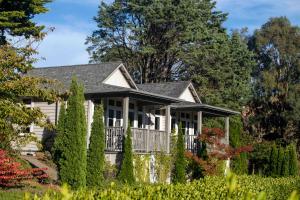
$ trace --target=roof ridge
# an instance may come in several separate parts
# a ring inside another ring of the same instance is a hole
[[[78,67],[86,66],[90,66],[106,64],[119,64],[119,65],[123,63],[120,61],[113,61],[111,62],[96,63],[84,64],[80,64],[64,65],[56,66],[40,67],[36,67],[31,70],[34,70],[39,69],[60,68]]]
[[[161,84],[176,83],[191,83],[191,81],[168,81],[170,82],[166,82],[152,83],[148,83],[136,84],[139,85],[150,85]]]

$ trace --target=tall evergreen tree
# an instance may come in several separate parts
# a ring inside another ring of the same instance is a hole
[[[298,162],[296,148],[294,144],[292,144],[288,146],[289,158],[289,175],[295,176],[298,175]]]
[[[70,88],[70,95],[68,99],[68,103],[66,119],[65,124],[65,136],[63,142],[64,149],[62,153],[62,158],[59,163],[61,168],[59,174],[60,172],[61,181],[69,184],[72,188],[86,187],[86,173],[87,151],[86,138],[87,136],[86,121],[84,105],[84,95],[83,86],[78,84],[76,78],[73,78]]]
[[[278,154],[277,164],[277,168],[276,173],[277,171],[276,175],[278,176],[282,175],[282,170],[284,162],[284,156],[285,156],[283,147],[279,147]]]
[[[105,162],[105,135],[104,130],[103,113],[103,109],[102,105],[96,105],[94,114],[90,139],[87,161],[87,186],[94,187],[99,186],[103,183],[104,177],[103,177]]]
[[[289,161],[290,161],[288,148],[285,148],[284,151],[284,155],[281,171],[281,176],[285,176],[283,177],[289,176]]]
[[[39,26],[31,19],[36,15],[47,12],[49,10],[45,6],[45,4],[53,0],[30,0],[22,1],[2,0],[0,3],[1,12],[0,13],[0,45],[6,44],[8,35],[13,36],[24,36],[28,38],[32,36],[39,36],[44,27],[45,26]]]
[[[215,40],[211,36],[225,31],[221,26],[227,15],[215,10],[215,2],[210,0],[197,0],[183,1],[165,0],[147,1],[125,0],[126,1],[115,0],[112,4],[101,3],[98,14],[95,19],[99,28],[93,32],[92,36],[88,37],[87,42],[90,46],[88,50],[91,56],[91,62],[99,62],[116,60],[120,60],[128,66],[132,72],[136,72],[138,81],[144,83],[166,81],[178,76],[178,70],[186,65],[186,60],[194,60],[194,55],[202,52],[205,47],[210,48],[209,44]]]
[[[269,175],[274,177],[277,176],[278,170],[277,171],[278,165],[278,149],[276,145],[274,143],[273,145],[270,153],[269,164]]]
[[[178,127],[177,142],[176,158],[175,160],[174,171],[172,179],[172,182],[177,183],[185,183],[186,181],[186,162],[184,152],[185,152],[184,141],[184,137],[182,128],[182,124],[180,123]]]
[[[57,164],[58,168],[59,169],[60,169],[59,164],[59,162],[62,157],[62,153],[64,149],[64,140],[66,128],[66,110],[64,101],[62,101],[61,104],[60,109],[58,122],[56,132],[56,136],[54,142],[53,148],[52,149],[52,153],[54,161]]]
[[[126,134],[124,137],[124,150],[123,158],[121,166],[121,169],[118,175],[118,179],[122,182],[126,183],[131,184],[135,182],[135,179],[133,169],[133,159],[132,146],[131,131],[130,124],[129,122],[128,127],[126,133]]]
[[[286,17],[279,17],[277,18],[272,18],[259,29],[255,31],[254,35],[249,43],[251,48],[256,53],[257,61],[257,65],[253,72],[253,81],[254,83],[253,96],[250,106],[253,117],[250,117],[251,127],[251,133],[260,138],[268,140],[280,140],[284,143],[288,143],[292,142],[299,137],[300,112],[300,78],[300,59],[299,55],[300,49],[300,30],[299,26],[293,26]]]

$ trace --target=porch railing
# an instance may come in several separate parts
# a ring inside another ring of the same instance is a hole
[[[105,130],[106,135],[105,139],[106,147],[106,151],[119,152],[121,152],[122,151],[123,141],[124,130],[123,127],[106,127]]]
[[[198,146],[197,139],[198,135],[185,135],[185,147],[187,151],[192,151],[190,152],[196,153]]]

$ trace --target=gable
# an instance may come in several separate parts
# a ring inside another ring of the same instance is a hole
[[[187,101],[196,103],[196,101],[189,87],[187,87],[182,93],[179,97],[179,99],[181,99]]]
[[[128,80],[124,75],[124,74],[120,69],[122,68],[118,68],[108,76],[103,82],[104,83],[110,85],[122,87],[129,88],[131,88],[131,86]]]

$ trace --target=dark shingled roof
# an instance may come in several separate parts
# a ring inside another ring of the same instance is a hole
[[[190,83],[189,81],[177,81],[179,82],[174,82],[156,83],[138,84],[137,83],[137,87],[141,90],[149,92],[158,94],[172,97],[177,98],[181,95],[183,91],[187,88]]]
[[[71,82],[73,76],[76,76],[79,81],[84,84],[86,94],[87,93],[93,93],[99,91],[107,90],[109,89],[114,89],[102,83],[122,62],[108,62],[110,63],[92,64],[81,65],[63,66],[52,67],[40,68],[36,68],[32,70],[27,74],[30,76],[35,76],[44,77],[50,79],[58,80],[60,82],[64,85],[66,90],[68,88]]]

